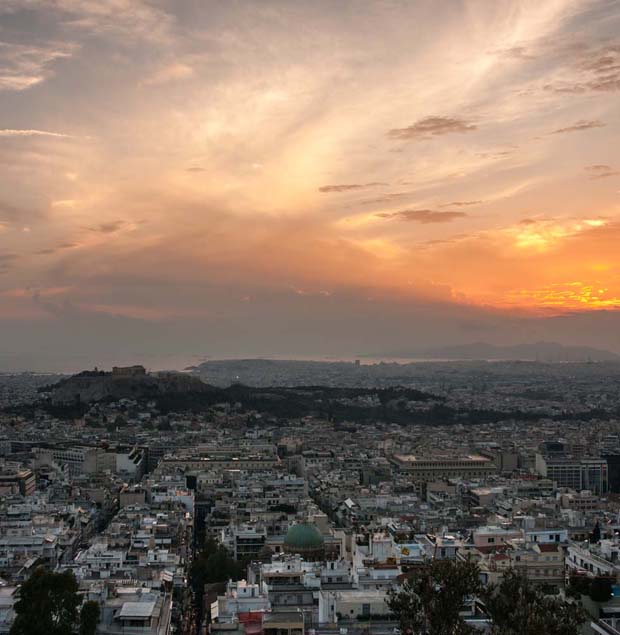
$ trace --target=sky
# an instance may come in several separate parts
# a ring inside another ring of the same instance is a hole
[[[0,5],[0,368],[60,369],[146,359],[157,365],[210,356],[315,356],[398,355],[437,346],[480,341],[505,344],[543,340],[620,350],[620,2],[616,0],[315,0],[311,2],[268,0],[1,0]]]

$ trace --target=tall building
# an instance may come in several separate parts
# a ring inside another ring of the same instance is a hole
[[[577,491],[589,490],[599,494],[607,493],[609,488],[608,481],[608,466],[605,458],[579,458],[563,455],[546,455],[536,454],[536,469],[539,474],[556,482],[558,487],[573,489]]]

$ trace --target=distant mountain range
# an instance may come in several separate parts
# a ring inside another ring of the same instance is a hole
[[[428,349],[414,356],[418,358],[448,360],[514,360],[552,362],[616,361],[620,361],[620,355],[607,350],[580,346],[566,346],[553,342],[540,342],[507,346],[499,346],[483,342]]]

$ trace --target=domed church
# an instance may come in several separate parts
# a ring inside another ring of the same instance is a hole
[[[288,531],[284,540],[283,547],[284,552],[290,554],[299,554],[307,561],[314,561],[323,560],[325,556],[324,538],[316,526],[307,522],[302,522],[291,526]]]

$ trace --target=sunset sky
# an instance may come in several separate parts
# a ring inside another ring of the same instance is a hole
[[[620,2],[616,0],[311,0],[0,0],[0,368],[37,361],[38,367],[61,368],[147,356],[389,354],[472,341],[511,343],[541,339],[620,350]]]

